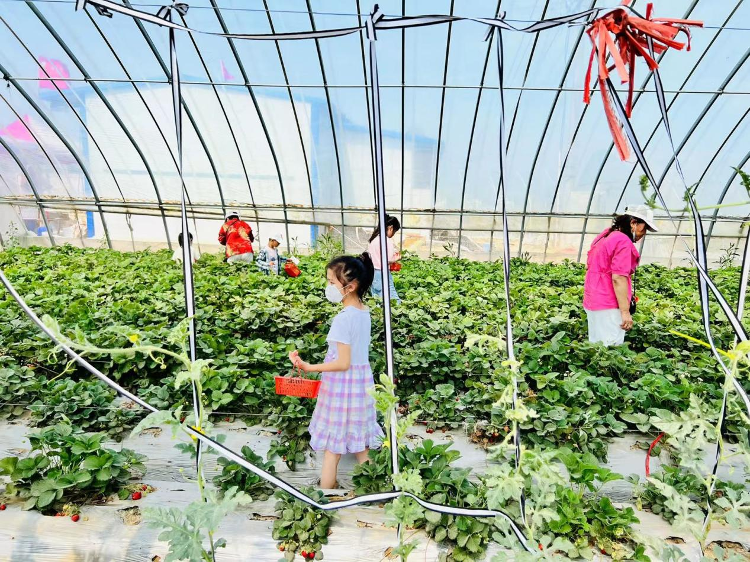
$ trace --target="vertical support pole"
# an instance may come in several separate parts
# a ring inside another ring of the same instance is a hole
[[[192,251],[189,239],[189,227],[186,206],[186,188],[183,176],[182,114],[180,77],[176,50],[175,35],[175,29],[169,27],[169,39],[172,95],[178,156],[177,161],[181,187],[181,226],[183,242],[182,252],[186,313],[189,323],[189,351],[191,363],[196,361],[195,313],[194,284],[192,262]],[[197,386],[194,380],[192,384],[193,404],[196,428],[201,430],[201,416]],[[202,443],[196,440],[196,468],[199,472],[202,453]],[[171,8],[167,8],[166,18],[171,22]],[[198,473],[198,478],[203,477]]]
[[[496,45],[499,87],[498,88],[500,105],[499,112],[500,116],[499,131],[499,148],[500,190],[503,236],[503,262],[504,284],[506,303],[506,345],[509,365],[513,372],[512,378],[513,386],[512,407],[516,409],[518,401],[518,385],[516,376],[518,371],[514,351],[514,343],[512,327],[510,295],[510,255],[509,234],[506,203],[505,161],[506,155],[505,130],[503,64],[504,64],[503,51],[502,33],[499,27],[495,30],[497,39]],[[520,427],[516,422],[513,438],[515,449],[515,463],[517,469],[520,465],[521,450]],[[522,491],[520,502],[521,520],[526,524],[525,507],[525,496]]]
[[[384,327],[386,350],[386,370],[390,380],[394,381],[394,367],[391,307],[391,299],[389,281],[389,271],[387,267],[386,222],[383,157],[379,89],[379,83],[377,65],[375,24],[383,15],[376,4],[366,23],[366,31],[369,42],[370,89],[372,98],[371,111],[372,132],[371,137],[374,159],[377,197],[376,201],[379,223],[379,237],[381,257],[381,267],[380,271],[383,294]],[[390,427],[392,463],[394,476],[399,473],[398,460],[398,445],[396,437],[397,423],[397,413],[395,407],[390,416]]]

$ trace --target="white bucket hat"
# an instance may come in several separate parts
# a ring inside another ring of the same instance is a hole
[[[633,205],[631,206],[627,206],[623,214],[639,219],[645,222],[647,227],[647,230],[653,232],[659,232],[655,224],[653,210],[646,205]]]
[[[275,240],[280,243],[282,243],[284,238],[283,239],[283,234],[279,232],[277,232],[269,236],[269,240]]]

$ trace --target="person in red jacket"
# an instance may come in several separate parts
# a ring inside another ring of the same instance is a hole
[[[245,222],[241,220],[238,212],[234,211],[230,211],[226,218],[226,222],[222,225],[218,237],[218,242],[226,247],[225,254],[226,258],[229,263],[235,263],[240,262],[253,263],[253,250],[252,243],[254,239],[251,227]]]

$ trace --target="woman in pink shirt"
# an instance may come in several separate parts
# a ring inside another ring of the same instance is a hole
[[[382,289],[381,268],[384,267],[388,272],[389,287],[391,300],[395,300],[399,303],[401,302],[394,285],[392,275],[389,269],[389,265],[400,260],[401,256],[395,247],[392,238],[400,228],[400,223],[395,216],[386,215],[386,233],[387,263],[382,264],[379,234],[379,224],[377,225],[370,238],[367,251],[371,257],[374,265],[375,270],[374,279],[371,288],[372,295],[378,297],[382,297]]]
[[[613,222],[613,226],[604,231],[593,241],[587,256],[587,270],[585,279],[583,304],[588,319],[589,341],[602,343],[606,345],[621,345],[624,341],[625,332],[631,329],[633,324],[634,299],[631,311],[631,300],[634,296],[632,278],[638,265],[640,256],[634,244],[644,237],[647,231],[656,232],[652,210],[644,204],[625,208],[625,213],[616,217]]]

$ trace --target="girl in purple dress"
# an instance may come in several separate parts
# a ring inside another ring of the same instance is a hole
[[[325,293],[330,302],[343,304],[343,308],[334,318],[327,338],[329,349],[323,364],[310,364],[304,361],[296,350],[289,354],[294,366],[306,372],[322,372],[322,383],[309,427],[312,449],[324,452],[320,488],[327,489],[335,488],[338,463],[342,454],[354,453],[359,463],[368,461],[368,449],[380,446],[384,434],[377,422],[374,400],[367,392],[375,384],[369,361],[371,333],[370,311],[361,301],[373,282],[374,267],[369,255],[365,253],[358,257],[342,256],[334,259],[326,266],[328,284]]]

